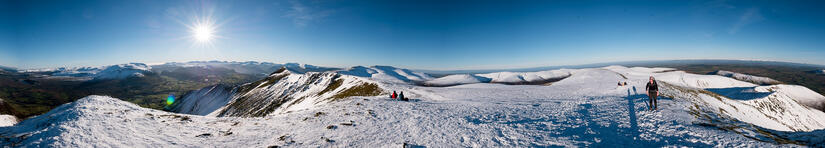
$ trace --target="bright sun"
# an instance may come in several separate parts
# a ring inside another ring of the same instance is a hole
[[[192,43],[193,47],[202,48],[213,48],[218,40],[224,37],[220,35],[224,33],[221,29],[222,23],[217,22],[213,17],[213,10],[209,8],[203,8],[203,14],[191,13],[195,15],[190,18],[178,21],[186,27],[188,35],[186,36]],[[190,23],[183,23],[188,22]]]
[[[204,24],[200,24],[192,28],[193,37],[199,42],[206,42],[210,41],[213,37],[214,30],[213,29],[211,26]]]
[[[217,34],[219,26],[211,17],[205,17],[199,18],[194,19],[191,25],[187,25],[190,34],[190,38],[193,42],[195,46],[200,47],[213,47],[216,39],[221,37]]]

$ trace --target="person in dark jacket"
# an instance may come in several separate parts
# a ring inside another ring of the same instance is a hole
[[[403,92],[402,90],[398,96],[399,99],[403,101],[407,101],[407,100],[404,96]]]
[[[655,80],[653,76],[652,75],[649,79],[649,81],[646,86],[646,90],[649,97],[649,103],[652,107],[653,110],[656,110],[658,106],[657,97],[659,94],[658,89],[658,85]]]

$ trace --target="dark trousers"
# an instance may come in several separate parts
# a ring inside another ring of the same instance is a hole
[[[655,109],[656,109],[658,105],[656,104],[658,104],[657,99],[657,92],[651,92],[648,94],[649,98],[649,104]]]

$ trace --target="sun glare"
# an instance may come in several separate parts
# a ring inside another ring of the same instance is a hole
[[[212,39],[213,35],[213,31],[214,32],[211,26],[205,25],[201,24],[203,25],[194,26],[196,27],[192,28],[193,37],[194,37],[196,41],[201,42],[207,42]]]
[[[213,47],[216,39],[221,37],[216,33],[218,33],[218,29],[220,25],[219,25],[213,20],[211,15],[206,15],[193,19],[191,24],[187,25],[190,34],[189,37],[193,42],[193,45],[199,47]]]

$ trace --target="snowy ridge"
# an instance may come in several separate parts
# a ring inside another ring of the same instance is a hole
[[[297,74],[292,71],[282,68],[265,79],[238,87],[236,92],[229,96],[230,100],[226,105],[210,113],[209,116],[231,116],[254,117],[265,116],[271,114],[312,108],[318,105],[348,96],[374,96],[382,93],[380,87],[373,82],[358,77],[329,72],[309,72],[301,74]]]
[[[754,88],[755,92],[760,93],[758,92],[765,93],[771,93],[771,95],[776,95],[776,97],[784,97],[791,98],[800,104],[816,109],[820,110],[825,111],[825,97],[818,93],[803,86],[795,85],[789,85],[779,84],[781,85],[760,86]]]
[[[741,87],[753,87],[758,86],[752,83],[745,82],[730,78],[716,75],[700,75],[692,74],[682,71],[674,71],[672,72],[663,73],[655,75],[655,79],[658,80],[665,81],[670,83],[689,87],[706,89],[711,88],[718,88]]]
[[[455,75],[450,75],[435,79],[425,82],[425,85],[436,86],[445,86],[460,85],[465,84],[482,83],[486,83],[490,82],[490,78],[480,77],[475,75],[469,74],[453,74]]]
[[[322,72],[326,71],[337,70],[337,68],[334,68],[322,67],[306,64],[291,63],[287,63],[283,65],[286,69],[294,73],[303,74],[303,73],[312,72]]]
[[[485,77],[490,79],[492,83],[518,84],[524,84],[534,82],[539,82],[548,80],[557,79],[563,78],[571,75],[569,69],[562,69],[560,70],[552,70],[536,72],[502,72],[483,74],[479,74],[479,76]]]
[[[738,80],[743,81],[754,83],[758,85],[766,85],[779,84],[782,82],[769,78],[750,75],[744,74],[728,71],[723,70],[719,70],[715,72],[713,72],[714,74],[733,78]]]
[[[108,79],[119,79],[131,77],[142,77],[145,73],[150,73],[151,68],[152,67],[142,63],[130,63],[126,64],[122,64],[106,66],[96,67],[80,67],[68,68],[64,67],[52,69],[39,69],[25,70],[21,72],[35,72],[42,73],[47,72],[51,76],[58,76],[81,77],[86,77],[95,79],[99,80]]]
[[[406,69],[402,69],[389,66],[374,66],[370,67],[356,66],[336,72],[340,74],[367,78],[373,80],[385,82],[405,83],[414,82],[420,82],[430,80],[434,78],[425,73],[419,72],[414,72],[410,70]]]
[[[478,83],[490,83],[513,84],[523,85],[526,84],[546,84],[563,79],[571,75],[569,69],[562,69],[558,70],[553,70],[534,72],[501,72],[481,74],[462,74],[450,75],[424,82],[424,85],[431,86],[449,86]]]
[[[128,64],[122,64],[109,66],[94,75],[94,79],[100,79],[98,80],[107,79],[121,79],[131,77],[143,77],[145,73],[150,73],[151,67],[145,64],[141,63],[130,63]]]

